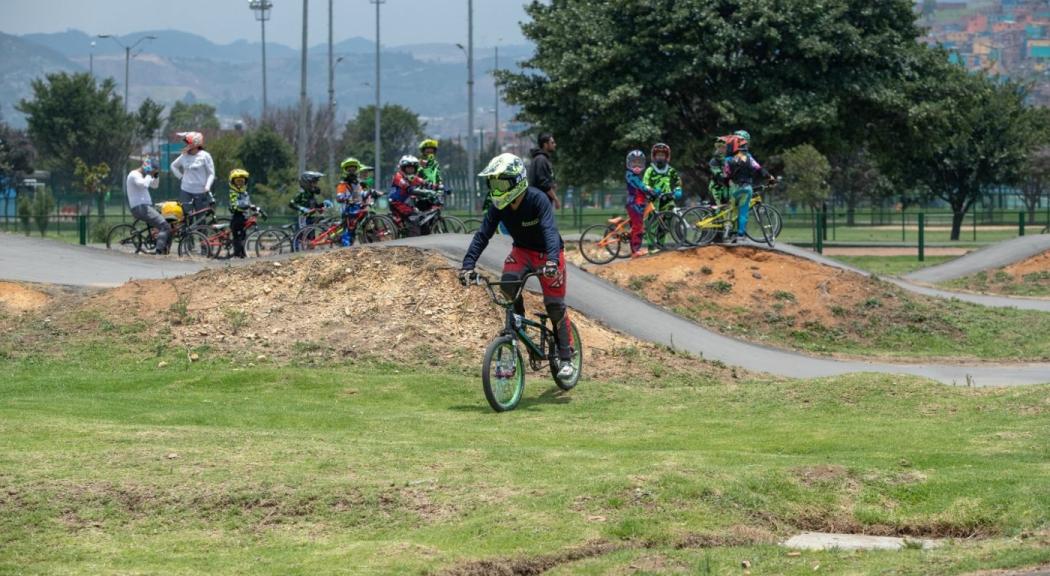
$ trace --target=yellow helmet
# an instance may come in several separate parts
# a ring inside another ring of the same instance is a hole
[[[248,171],[244,169],[238,168],[232,169],[229,174],[228,181],[233,186],[233,181],[238,178],[244,178],[246,183],[250,176]]]
[[[340,167],[344,175],[349,173],[349,168],[354,168],[358,171],[360,171],[362,166],[361,162],[357,159],[353,157],[348,157],[341,162]]]
[[[422,141],[419,145],[419,150],[422,151],[427,148],[432,148],[436,151],[438,149],[439,145],[437,140],[428,138]]]
[[[184,214],[182,207],[178,202],[172,201],[169,201],[159,204],[161,214],[167,221],[182,221]]]

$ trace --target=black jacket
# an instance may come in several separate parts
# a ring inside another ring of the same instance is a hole
[[[547,153],[539,148],[533,148],[530,153],[532,158],[527,170],[529,186],[539,189],[545,193],[550,191],[556,181],[552,164]]]
[[[495,233],[501,221],[509,231],[514,246],[545,253],[549,261],[559,262],[559,255],[563,248],[563,242],[556,226],[553,207],[547,196],[537,188],[528,187],[521,205],[515,210],[508,206],[502,210],[490,206],[485,214],[480,228],[475,234],[462,263],[463,269],[473,269],[479,257]]]

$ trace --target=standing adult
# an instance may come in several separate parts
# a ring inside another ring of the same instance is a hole
[[[181,132],[177,134],[187,144],[182,153],[170,164],[171,171],[181,182],[179,201],[187,213],[187,223],[192,223],[200,211],[207,209],[214,203],[214,198],[210,193],[215,180],[215,169],[214,162],[210,154],[203,148],[204,140],[203,135],[198,132]]]
[[[171,227],[164,217],[154,208],[149,189],[157,189],[159,185],[159,174],[150,157],[146,157],[139,168],[129,172],[126,181],[127,196],[131,213],[136,220],[142,220],[157,230],[155,251],[158,255],[167,253]]]
[[[530,153],[531,159],[527,172],[529,186],[537,188],[546,194],[556,210],[562,205],[557,197],[557,185],[553,168],[550,157],[556,151],[556,142],[553,135],[548,132],[542,132],[537,139],[537,148],[533,148]]]

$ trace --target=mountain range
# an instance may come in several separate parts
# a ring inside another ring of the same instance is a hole
[[[158,39],[141,43],[131,55],[129,100],[132,108],[148,97],[168,106],[178,100],[211,103],[228,122],[247,114],[256,116],[261,109],[261,43],[241,40],[228,44],[217,44],[195,34],[174,30],[153,30],[117,37],[126,46],[149,34]],[[466,131],[466,57],[455,44],[418,44],[382,47],[381,56],[382,102],[403,105],[422,115],[435,136],[453,136]],[[17,36],[0,33],[0,116],[14,126],[24,126],[24,118],[13,108],[21,98],[31,97],[30,80],[56,71],[85,72],[91,68],[98,77],[113,77],[123,91],[125,51],[113,39],[93,37],[77,29],[63,32]],[[335,94],[341,122],[356,112],[356,108],[374,103],[375,42],[357,36],[334,44],[334,53],[344,59],[335,68]],[[284,45],[267,42],[268,105],[293,106],[298,104],[300,69],[299,50]],[[491,73],[495,64],[493,47],[475,48],[475,80],[476,126],[491,131],[495,91]],[[327,44],[313,44],[308,51],[308,97],[320,104],[327,103]],[[531,45],[500,46],[500,69],[517,69],[517,62],[532,55]],[[500,118],[509,120],[515,109],[501,103]]]

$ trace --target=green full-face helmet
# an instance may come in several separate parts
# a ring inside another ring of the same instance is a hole
[[[477,175],[486,178],[489,189],[489,195],[496,209],[504,209],[525,192],[528,186],[525,163],[518,157],[509,153],[503,153],[493,158],[485,168]]]
[[[749,132],[745,130],[738,130],[734,132],[734,135],[744,140],[745,141],[750,142],[751,138]]]

